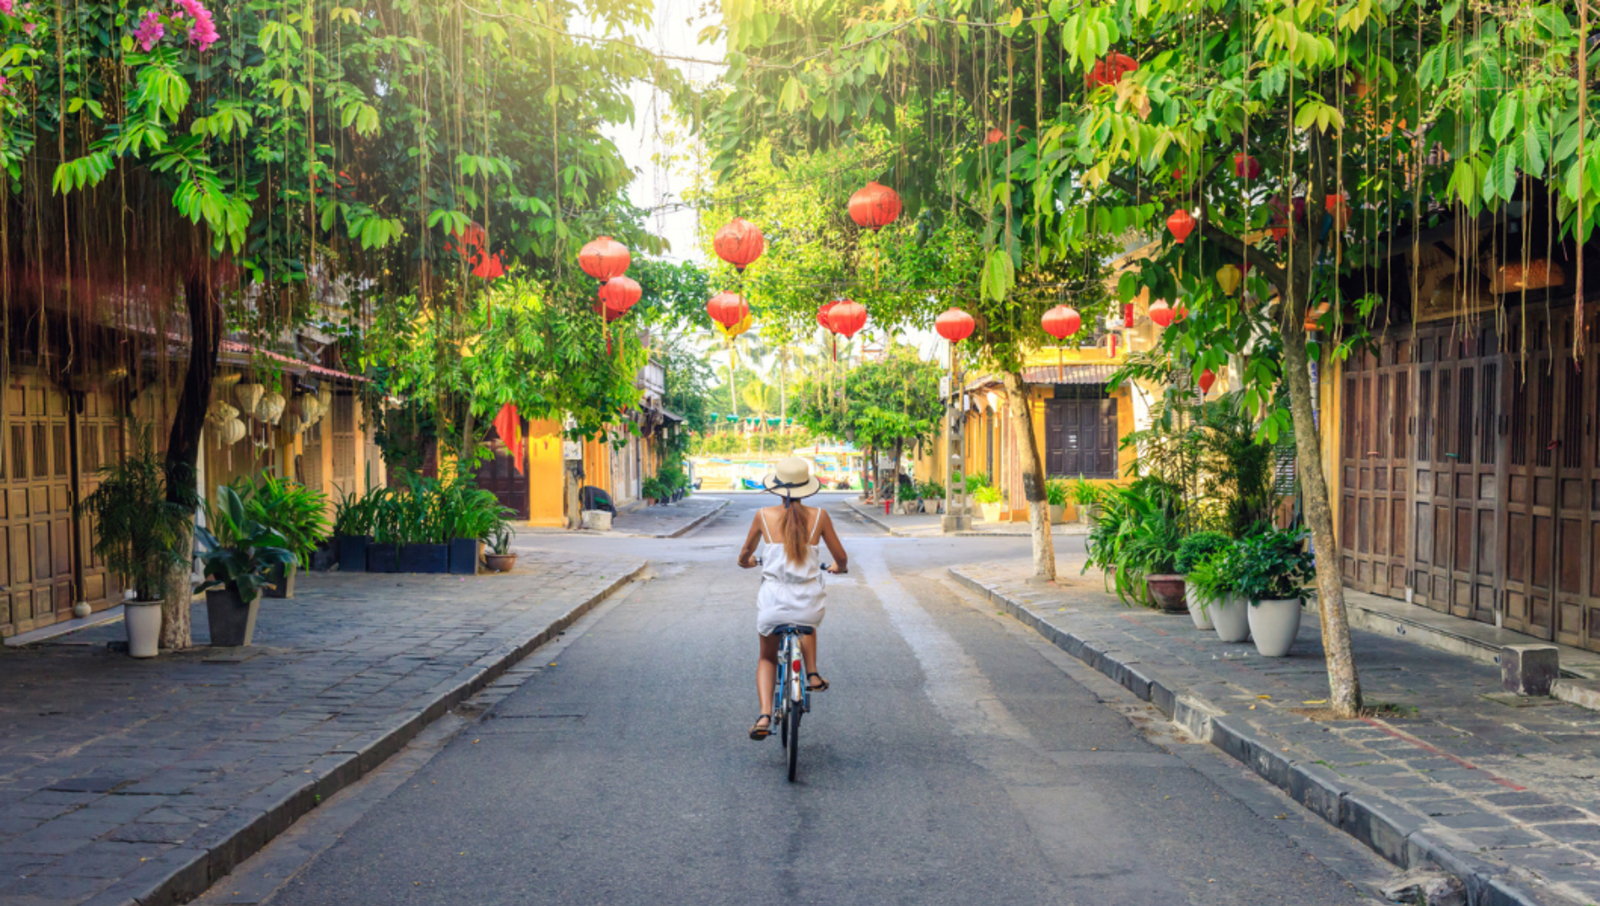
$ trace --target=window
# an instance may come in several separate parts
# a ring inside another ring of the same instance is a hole
[[[1045,472],[1050,476],[1070,477],[1117,478],[1117,447],[1119,441],[1116,400],[1104,398],[1103,387],[1095,386],[1096,393],[1073,392],[1073,398],[1048,400],[1046,404]]]

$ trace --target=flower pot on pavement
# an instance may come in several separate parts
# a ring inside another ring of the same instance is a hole
[[[267,570],[265,578],[267,583],[263,593],[266,597],[275,598],[294,598],[295,579],[298,569],[298,564],[279,564]]]
[[[211,645],[223,647],[240,647],[252,644],[259,609],[260,595],[247,602],[243,601],[237,589],[224,587],[206,591],[206,603]]]
[[[1049,504],[1049,520],[1052,525],[1062,525],[1065,521],[1065,505]]]
[[[367,570],[367,548],[371,541],[371,537],[366,535],[351,536],[343,535],[335,538],[338,555],[339,569],[344,572],[359,572]]]
[[[1213,625],[1206,607],[1200,599],[1198,590],[1192,586],[1187,586],[1185,592],[1185,600],[1190,614],[1196,628],[1200,630],[1206,630],[1213,629]]]
[[[517,553],[513,552],[504,554],[488,553],[484,555],[484,563],[487,568],[496,572],[508,572],[514,569]]]
[[[1216,632],[1220,640],[1227,642],[1243,642],[1249,637],[1250,631],[1248,611],[1249,605],[1246,599],[1231,594],[1227,599],[1219,604],[1213,604],[1208,609]]]
[[[398,572],[443,574],[449,571],[450,562],[449,555],[449,545],[440,543],[400,544],[398,555]]]
[[[1298,633],[1302,612],[1302,598],[1287,599],[1267,599],[1254,602],[1248,607],[1248,623],[1251,637],[1259,653],[1266,657],[1287,657]]]
[[[482,549],[482,542],[475,538],[456,538],[451,541],[449,547],[449,572],[453,574],[466,575],[476,575]]]
[[[398,545],[391,543],[372,543],[367,546],[365,558],[366,562],[366,571],[370,573],[392,573],[398,571]]]
[[[129,656],[137,658],[153,658],[159,654],[159,639],[162,622],[161,600],[147,601],[129,600],[124,602],[124,621],[128,636]]]
[[[1002,503],[997,502],[995,503],[981,503],[980,506],[983,521],[988,522],[999,522],[1001,519],[1001,515],[1003,507]]]
[[[1152,597],[1164,613],[1187,613],[1187,606],[1185,600],[1185,589],[1186,585],[1184,576],[1173,574],[1146,575],[1145,580]]]

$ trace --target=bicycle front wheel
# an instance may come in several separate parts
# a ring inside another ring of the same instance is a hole
[[[796,781],[798,758],[798,744],[799,732],[803,710],[797,706],[790,710],[786,727],[786,738],[788,765],[788,781],[792,783]]]

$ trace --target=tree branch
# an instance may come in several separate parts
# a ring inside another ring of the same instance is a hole
[[[1230,233],[1209,223],[1202,212],[1202,217],[1199,221],[1199,227],[1203,235],[1237,254],[1253,268],[1259,271],[1282,292],[1287,292],[1288,280],[1287,271],[1264,253]],[[1137,184],[1125,177],[1112,173],[1107,176],[1107,183],[1135,197],[1144,194],[1165,199],[1164,195],[1154,191],[1142,192]]]

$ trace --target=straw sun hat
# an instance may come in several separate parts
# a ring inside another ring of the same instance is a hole
[[[820,481],[811,475],[809,463],[805,459],[791,457],[780,460],[775,465],[773,471],[763,479],[763,485],[766,490],[779,496],[792,500],[811,496],[820,490]]]

